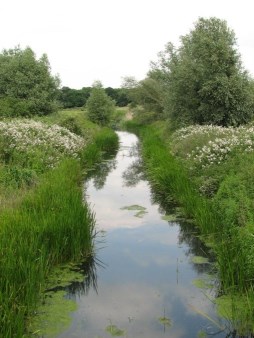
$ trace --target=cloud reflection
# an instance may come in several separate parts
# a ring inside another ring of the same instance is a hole
[[[83,338],[106,337],[110,336],[105,331],[106,327],[111,324],[125,330],[128,338],[163,338],[167,337],[176,338],[196,337],[200,328],[205,328],[210,324],[209,320],[192,309],[196,309],[210,316],[214,313],[212,303],[203,293],[192,284],[192,280],[201,276],[205,271],[205,267],[200,270],[190,263],[188,255],[200,253],[200,242],[193,239],[188,227],[181,228],[179,224],[162,221],[158,203],[153,204],[150,199],[151,194],[149,185],[139,174],[139,161],[136,151],[136,145],[133,154],[131,145],[137,143],[136,136],[126,133],[119,133],[120,137],[124,140],[117,155],[114,166],[104,182],[103,189],[98,190],[92,179],[88,182],[85,192],[88,201],[95,212],[97,221],[97,228],[106,230],[105,247],[99,252],[100,258],[105,264],[106,269],[98,269],[98,294],[91,289],[85,297],[81,296],[77,301],[79,305],[79,310],[73,314],[73,322],[72,327],[58,338]],[[140,205],[146,208],[147,214],[142,218],[135,217],[135,211],[120,209],[135,204]],[[157,318],[164,316],[164,310],[166,316],[172,320],[173,324],[171,328],[164,328]]]

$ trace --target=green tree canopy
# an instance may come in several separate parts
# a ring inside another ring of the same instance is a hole
[[[55,102],[57,95],[57,89],[59,85],[59,81],[58,77],[53,77],[50,73],[50,65],[46,54],[43,54],[41,58],[37,60],[34,53],[31,48],[28,47],[23,50],[18,47],[8,50],[4,50],[0,56],[0,115],[14,116],[21,115],[27,116],[35,114],[47,114],[53,111],[56,107]]]
[[[81,89],[72,89],[68,87],[62,87],[59,91],[59,98],[58,96],[59,101],[64,108],[67,108],[80,107],[84,106],[86,102],[90,95],[92,88],[90,87],[84,87]]]
[[[253,98],[251,81],[246,71],[243,70],[239,54],[236,47],[236,40],[234,32],[228,28],[225,21],[215,18],[206,19],[200,18],[191,32],[187,35],[181,37],[181,45],[177,50],[170,42],[166,47],[165,51],[159,54],[159,62],[153,65],[153,69],[150,71],[149,76],[159,81],[163,87],[165,112],[177,126],[192,124],[215,124],[225,126],[231,125],[236,126],[249,121],[253,115]]]
[[[110,121],[111,116],[115,108],[115,103],[106,93],[102,85],[98,80],[93,86],[90,96],[86,102],[86,106],[88,117],[92,122],[97,123],[104,126],[108,124]]]

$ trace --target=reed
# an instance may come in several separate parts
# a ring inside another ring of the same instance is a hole
[[[184,161],[171,153],[168,143],[169,136],[163,137],[161,125],[158,129],[154,125],[146,126],[141,126],[132,121],[128,125],[128,129],[139,134],[141,141],[141,146],[147,173],[150,181],[155,189],[156,193],[160,195],[164,201],[170,202],[174,199],[178,205],[182,206],[187,218],[191,217],[199,227],[204,239],[208,238],[215,254],[219,281],[218,295],[224,295],[232,310],[229,320],[233,332],[242,335],[253,335],[254,329],[253,323],[254,307],[254,278],[254,247],[253,243],[254,227],[253,198],[254,194],[253,185],[253,153],[234,153],[228,161],[213,168],[205,169],[219,185],[213,195],[202,195],[198,187],[199,178],[203,173],[197,170],[190,172],[184,165]],[[183,145],[176,143],[184,155]]]
[[[165,144],[161,139],[152,126],[148,126],[140,129],[141,133],[140,134],[142,141],[142,151],[149,179],[151,183],[159,194],[163,195],[165,199],[172,200],[172,196],[176,200],[179,205],[183,207],[186,217],[194,218],[196,222],[200,227],[203,234],[210,234],[216,232],[216,220],[212,211],[211,208],[210,202],[203,199],[196,190],[189,178],[187,173],[183,167],[170,152]]]
[[[117,136],[112,132],[106,131],[95,138],[95,142],[88,145],[83,152],[82,161],[71,159],[62,161],[60,165],[45,174],[36,188],[30,191],[19,205],[14,208],[6,208],[0,215],[1,226],[0,231],[0,309],[1,313],[0,336],[6,338],[23,337],[26,327],[26,322],[36,309],[40,293],[44,288],[48,273],[55,266],[61,263],[84,258],[92,252],[93,248],[92,242],[95,222],[94,217],[86,203],[83,202],[81,184],[83,178],[83,164],[87,171],[100,158],[102,150],[109,149],[117,144]],[[109,144],[105,146],[108,139]]]
[[[81,168],[77,160],[70,159],[64,161],[56,168],[46,174],[42,179],[39,185],[25,197],[18,208],[5,210],[0,216],[1,221],[0,236],[0,273],[1,277],[0,288],[1,314],[0,337],[22,337],[25,331],[25,320],[35,311],[38,297],[44,285],[49,271],[57,264],[84,257],[92,252],[92,242],[94,227],[94,218],[87,205],[82,202],[82,193],[80,188]]]

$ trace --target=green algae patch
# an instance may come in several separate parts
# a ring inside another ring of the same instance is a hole
[[[129,205],[131,206],[126,206],[119,208],[122,210],[132,210],[137,211],[135,210],[142,211],[146,210],[146,208],[142,206],[138,205]]]
[[[202,289],[212,289],[214,285],[213,284],[212,280],[213,276],[208,274],[206,275],[202,278],[200,278],[192,280],[192,284],[196,287]]]
[[[208,337],[206,332],[202,330],[200,330],[197,335],[197,338],[207,338]]]
[[[192,263],[197,264],[209,264],[208,258],[200,256],[193,256],[191,259]]]
[[[147,212],[148,211],[141,210],[137,212],[134,216],[140,218],[142,218]]]
[[[124,210],[137,211],[134,216],[140,218],[142,218],[147,212],[145,207],[138,205],[129,205],[131,206],[126,206],[119,208],[122,210]]]
[[[214,286],[213,285],[212,283],[209,283],[209,281],[202,279],[194,279],[192,282],[193,285],[198,288],[203,289],[210,289]]]
[[[113,337],[124,336],[125,334],[125,330],[123,330],[119,329],[116,325],[112,325],[112,324],[106,327],[106,332],[110,334]]]
[[[163,325],[163,326],[170,327],[172,326],[172,322],[171,319],[168,318],[164,316],[165,317],[159,317],[158,319],[159,323]]]
[[[45,295],[44,303],[38,307],[36,314],[30,324],[28,329],[32,336],[37,337],[54,338],[61,332],[65,330],[70,326],[71,322],[71,318],[70,313],[77,310],[77,304],[75,301],[65,298],[67,292],[63,291],[54,292],[49,290]]]
[[[77,310],[77,303],[74,301],[66,298],[67,292],[63,289],[75,282],[83,282],[85,277],[78,269],[77,264],[69,263],[70,264],[61,265],[53,269],[53,271],[49,274],[46,286],[46,290],[42,296],[41,305],[37,308],[35,316],[30,321],[28,328],[30,334],[34,337],[38,337],[53,338],[69,327],[71,323],[71,312]]]
[[[64,287],[62,288],[69,286],[71,283],[76,282],[83,282],[85,277],[84,276],[79,270],[78,272],[77,264],[69,263],[71,264],[66,265],[62,265],[54,269],[50,274],[48,278],[47,287],[47,289],[53,289],[57,287]]]

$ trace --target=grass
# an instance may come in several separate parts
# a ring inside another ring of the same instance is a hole
[[[0,269],[1,279],[0,288],[1,310],[2,316],[0,332],[3,337],[22,337],[25,330],[25,320],[36,308],[38,296],[44,285],[48,273],[52,267],[60,263],[83,257],[92,252],[92,242],[94,219],[86,204],[82,204],[82,197],[78,179],[81,175],[80,164],[75,160],[69,160],[61,163],[59,167],[47,173],[42,179],[37,188],[29,192],[18,208],[5,210],[0,216],[1,221],[0,238]]]
[[[240,296],[246,310],[242,315],[242,311],[234,311],[235,315],[232,319],[232,325],[243,335],[246,327],[246,334],[253,333],[254,297],[254,215],[254,183],[253,174],[254,153],[250,151],[238,151],[237,148],[221,161],[216,161],[208,166],[197,166],[194,159],[188,154],[195,149],[205,149],[204,146],[218,137],[218,131],[215,127],[216,136],[212,129],[205,135],[199,131],[191,134],[189,139],[184,138],[180,139],[168,132],[165,123],[159,122],[145,126],[138,124],[134,121],[126,123],[128,129],[140,134],[145,165],[150,181],[156,192],[166,204],[175,203],[183,207],[186,217],[193,219],[198,227],[204,241],[208,240],[215,254],[220,284],[218,294],[224,294],[234,301],[232,306],[239,310],[240,303],[234,303]],[[225,131],[220,131],[226,139]],[[220,147],[217,152],[222,152]],[[217,148],[213,148],[214,153]]]
[[[58,123],[85,139],[85,147],[79,151],[79,157],[63,156],[53,168],[43,167],[43,170],[36,170],[39,157],[24,153],[19,158],[15,157],[15,166],[14,159],[10,156],[6,162],[2,156],[4,148],[0,146],[0,184],[1,188],[0,199],[1,203],[0,212],[0,301],[0,337],[8,338],[19,337],[25,337],[27,324],[35,312],[42,292],[50,272],[58,265],[62,263],[84,259],[93,253],[94,217],[87,205],[83,200],[81,184],[94,165],[100,161],[107,152],[113,151],[117,148],[118,142],[117,136],[113,131],[106,128],[100,128],[86,120],[84,114],[81,110],[69,110],[56,113],[39,120],[50,125]]]

